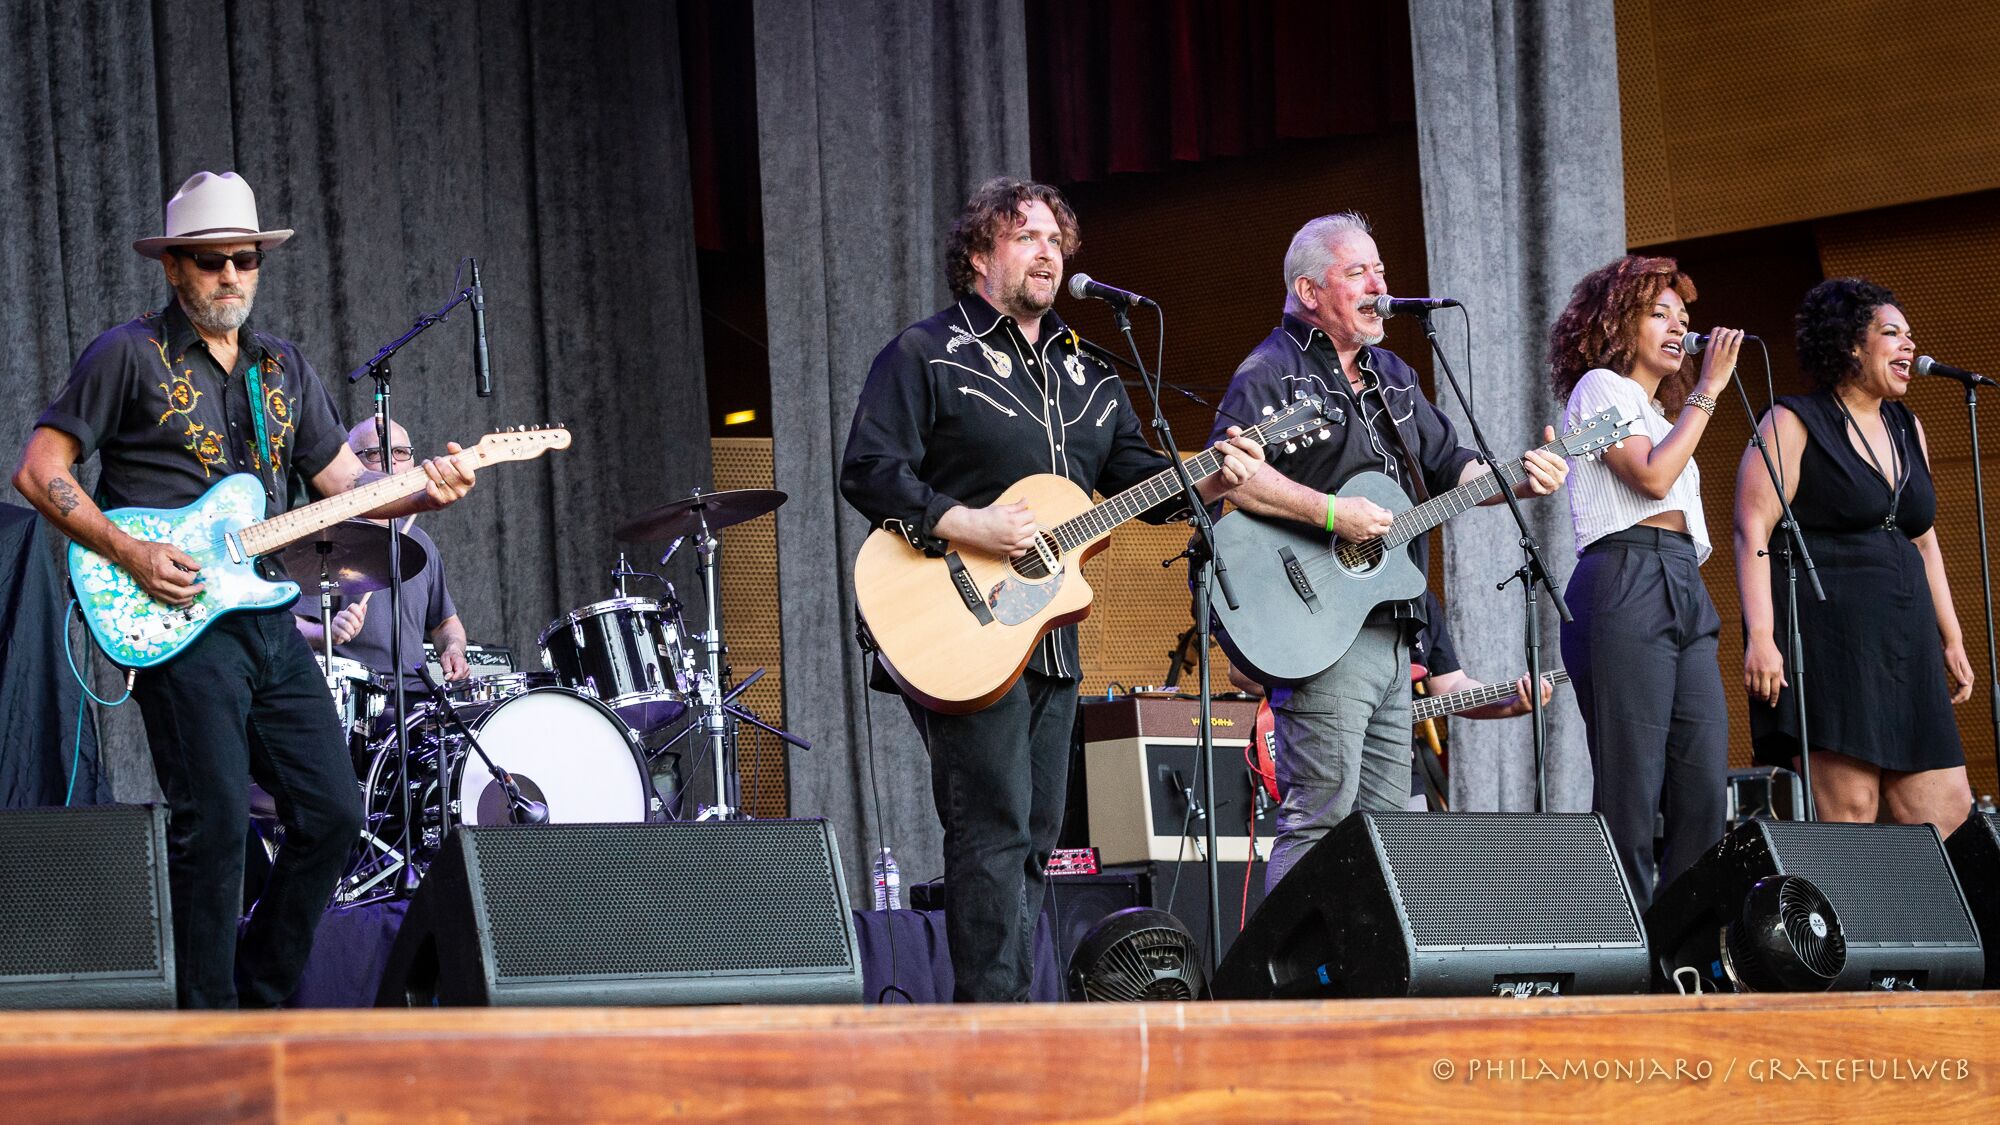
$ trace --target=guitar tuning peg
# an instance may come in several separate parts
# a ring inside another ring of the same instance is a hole
[[[1262,416],[1268,417],[1275,414],[1275,408],[1267,405],[1262,410]]]
[[[1625,442],[1622,439],[1613,443],[1613,448],[1617,448],[1622,449]]]
[[[1309,448],[1314,443],[1314,437],[1309,434],[1300,439],[1301,446]]]
[[[1285,453],[1295,453],[1298,447],[1295,442],[1287,441],[1283,446]]]
[[[1318,435],[1321,440],[1329,440],[1331,436],[1330,429],[1331,428],[1323,427],[1318,431]]]

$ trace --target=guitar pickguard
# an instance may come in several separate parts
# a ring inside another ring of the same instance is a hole
[[[1061,588],[1067,568],[1059,569],[1046,581],[1032,582],[1015,578],[1005,579],[993,586],[987,597],[987,604],[997,619],[1006,625],[1017,625],[1031,619],[1052,601]]]

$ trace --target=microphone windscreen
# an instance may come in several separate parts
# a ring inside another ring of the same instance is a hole
[[[1089,295],[1088,290],[1091,284],[1092,280],[1088,274],[1079,272],[1072,275],[1068,287],[1071,295],[1079,299],[1086,299]]]

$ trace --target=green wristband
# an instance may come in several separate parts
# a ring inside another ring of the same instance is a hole
[[[1334,532],[1337,519],[1337,496],[1328,493],[1327,500],[1327,510],[1325,530],[1330,533]]]

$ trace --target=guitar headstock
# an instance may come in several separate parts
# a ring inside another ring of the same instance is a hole
[[[569,447],[573,437],[566,428],[557,425],[533,427],[524,426],[487,434],[468,452],[478,452],[484,461],[516,461],[533,459],[552,449],[563,449]]]
[[[1633,432],[1635,418],[1618,416],[1616,411],[1608,409],[1588,419],[1578,429],[1562,436],[1556,443],[1564,456],[1585,458],[1599,455],[1604,450],[1619,444]]]
[[[1302,395],[1282,409],[1267,406],[1259,423],[1248,430],[1245,434],[1265,445],[1283,445],[1286,452],[1292,452],[1301,445],[1310,446],[1313,442],[1330,436],[1326,421],[1322,415],[1323,403],[1319,397]]]

